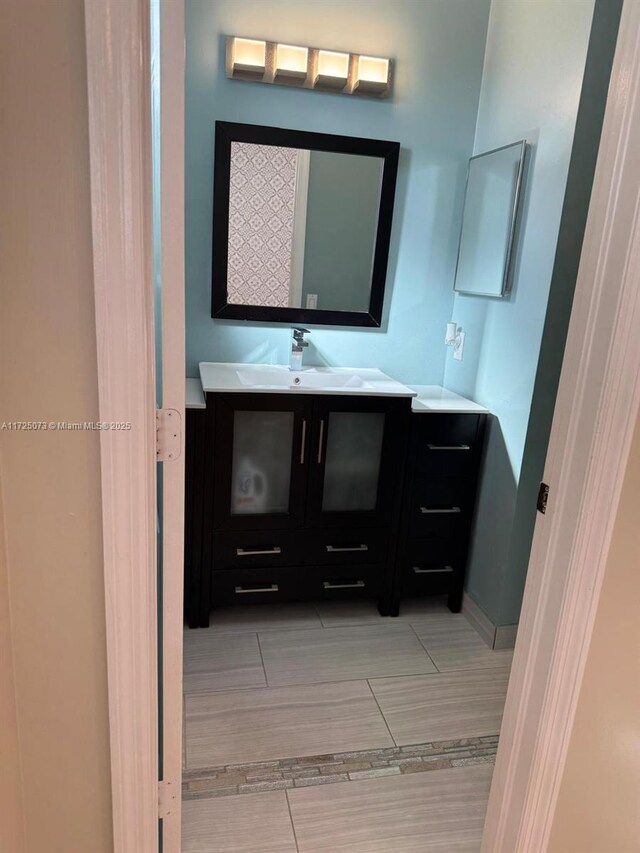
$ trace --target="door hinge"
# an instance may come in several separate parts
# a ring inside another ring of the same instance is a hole
[[[547,504],[549,495],[549,487],[545,482],[541,482],[538,494],[537,505],[537,510],[542,514],[546,513]]]
[[[156,457],[157,461],[162,462],[172,461],[178,458],[181,453],[182,441],[182,426],[180,413],[176,410],[171,408],[156,409]]]
[[[160,819],[170,817],[176,805],[178,793],[178,785],[172,780],[162,780],[158,782],[158,815]]]

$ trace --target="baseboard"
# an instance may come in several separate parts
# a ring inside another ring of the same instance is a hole
[[[501,626],[496,626],[477,603],[464,591],[462,602],[462,612],[489,648],[496,649],[503,649],[512,648],[515,644],[516,635],[518,626],[517,624]]]
[[[515,644],[518,627],[518,624],[510,624],[512,625],[497,626],[496,629],[494,644],[493,649],[504,649],[513,648]]]
[[[473,627],[488,646],[490,648],[494,648],[495,635],[496,627],[476,602],[465,592],[463,592],[462,605],[462,612]]]

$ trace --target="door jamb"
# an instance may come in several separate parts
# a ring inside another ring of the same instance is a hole
[[[152,266],[150,87],[150,33],[149,4],[143,0],[85,0],[93,259],[100,422],[130,424],[130,430],[100,430],[101,480],[113,825],[115,853],[155,853],[158,848],[158,716],[157,651],[155,370]]]

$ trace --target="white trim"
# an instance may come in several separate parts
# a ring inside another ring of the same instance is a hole
[[[310,160],[310,150],[299,149],[297,155],[295,192],[294,197],[294,212],[290,267],[289,307],[306,307],[301,304],[303,290],[304,258],[306,239],[306,229]]]
[[[484,611],[466,591],[464,591],[462,601],[462,613],[490,649],[506,649],[514,647],[518,628],[518,624],[512,624],[500,626],[494,624]]]
[[[161,224],[162,406],[177,411],[182,425],[184,451],[185,396],[185,379],[184,182],[184,80],[185,69],[184,3],[173,0],[160,0],[160,89],[161,157],[160,172]],[[163,779],[171,792],[168,806],[163,815],[163,853],[181,853],[182,717],[182,660],[184,564],[184,452],[178,458],[162,463],[162,553],[163,591],[162,601],[163,641],[163,675],[161,700],[163,705]]]
[[[487,645],[489,648],[493,648],[495,639],[496,627],[478,604],[473,600],[469,594],[465,591],[462,598],[462,612],[467,620]]]
[[[624,4],[590,208],[545,473],[551,492],[546,516],[538,516],[482,847],[485,853],[544,852],[547,847],[596,611],[610,540],[631,441],[640,405],[640,222],[638,193],[640,170],[640,2]]]
[[[493,648],[496,650],[514,648],[519,627],[518,623],[501,626],[496,626]]]
[[[155,427],[152,263],[149,44],[148,4],[142,0],[85,0],[93,250],[100,421],[131,422],[131,431],[100,431],[106,622],[114,844],[114,853],[154,853],[158,845],[156,570]]]

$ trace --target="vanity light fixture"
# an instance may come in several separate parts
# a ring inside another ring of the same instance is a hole
[[[276,49],[276,57],[274,82],[288,82],[291,80],[303,80],[307,77],[308,65],[308,48],[290,45],[281,44],[277,44]]]
[[[389,84],[389,60],[384,58],[365,56],[359,56],[357,60],[354,87],[354,91],[371,94],[379,94],[385,92]]]
[[[266,67],[266,42],[264,41],[234,37],[227,40],[227,59],[232,69],[232,76],[247,79],[261,79],[264,75]]]
[[[226,74],[228,78],[346,94],[382,98],[387,97],[391,91],[392,73],[392,60],[385,58],[232,36],[227,36],[226,41]]]
[[[317,60],[317,72],[314,83],[315,87],[337,89],[344,89],[348,82],[350,55],[346,53],[342,53],[325,50],[319,50]]]

